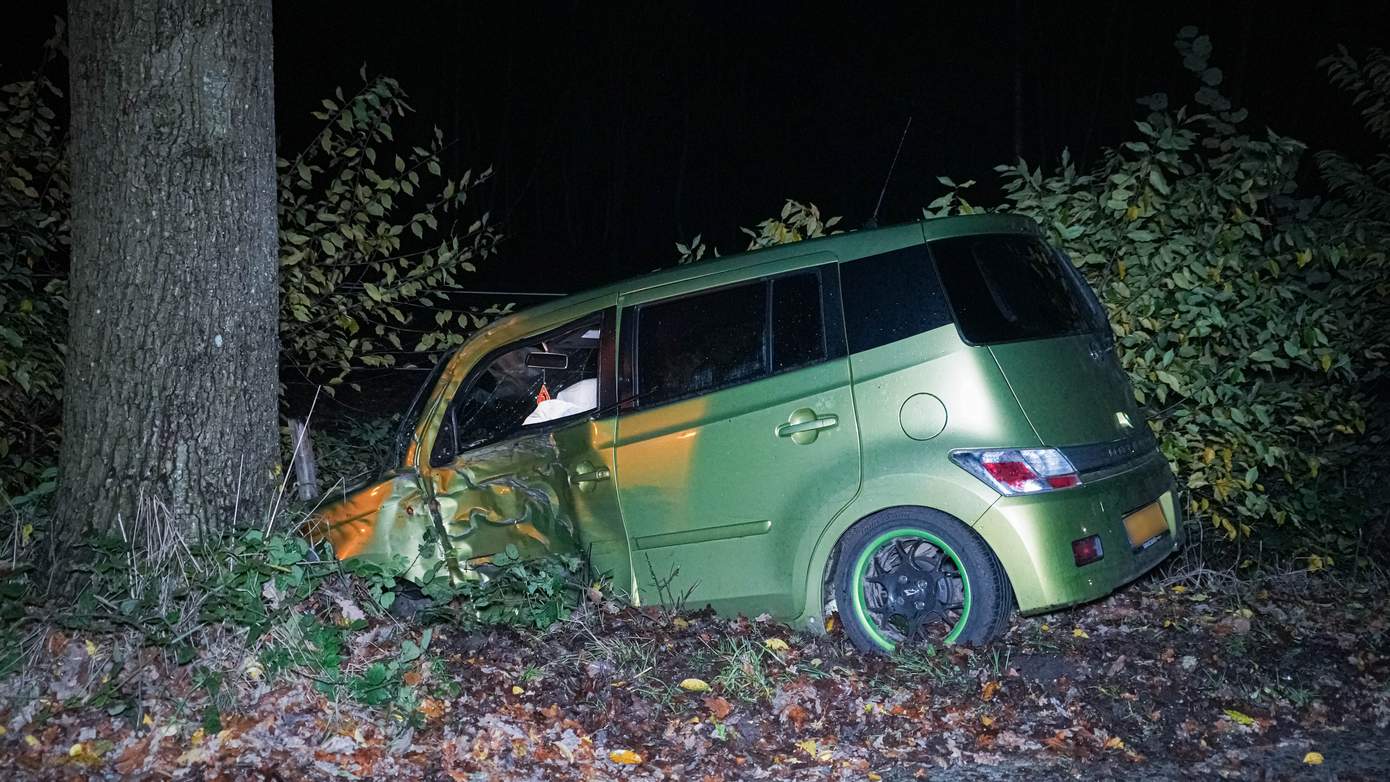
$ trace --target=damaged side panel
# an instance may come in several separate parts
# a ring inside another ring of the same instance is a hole
[[[352,495],[320,513],[318,534],[328,537],[340,559],[356,556],[386,564],[399,557],[409,564],[404,576],[417,580],[444,559],[448,571],[479,564],[511,543],[528,559],[554,552],[577,552],[578,544],[575,521],[570,512],[570,488],[553,433],[538,433],[472,451],[448,467],[431,470],[428,475],[408,470]]]

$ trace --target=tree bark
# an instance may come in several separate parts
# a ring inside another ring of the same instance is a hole
[[[271,18],[270,0],[69,0],[73,207],[69,345],[66,366],[61,480],[49,556],[59,563],[86,534],[131,526],[142,503],[163,503],[180,529],[195,535],[258,520],[267,509],[278,464],[276,416],[278,283]]]

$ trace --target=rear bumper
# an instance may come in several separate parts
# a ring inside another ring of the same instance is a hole
[[[1173,476],[1164,458],[1155,450],[1126,469],[1081,487],[1038,495],[1000,498],[976,523],[975,529],[991,547],[1011,579],[1020,613],[1039,613],[1103,597],[1154,567],[1182,544],[1182,521],[1177,503]],[[1132,549],[1123,517],[1155,501],[1160,503],[1169,529],[1144,549]],[[1099,534],[1104,554],[1101,560],[1079,567],[1074,562],[1072,541]]]

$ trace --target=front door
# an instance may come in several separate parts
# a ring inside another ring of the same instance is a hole
[[[512,544],[527,559],[551,553],[588,553],[599,569],[609,571],[617,583],[630,588],[631,571],[613,477],[614,406],[612,400],[614,316],[611,311],[506,346],[482,358],[457,387],[444,414],[430,452],[428,474],[446,547],[461,565],[480,564]]]
[[[795,572],[824,526],[850,501],[859,486],[859,445],[848,363],[844,353],[833,264],[740,283],[698,294],[625,307],[622,328],[635,402],[620,415],[616,453],[619,495],[631,539],[632,561],[641,602],[681,603],[694,609],[708,604],[723,612],[788,617],[800,612],[805,574]]]

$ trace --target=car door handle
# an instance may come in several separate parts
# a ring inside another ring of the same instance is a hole
[[[609,469],[605,467],[595,467],[587,461],[577,466],[571,477],[571,483],[583,492],[593,490],[595,482],[607,480],[612,476]]]
[[[794,423],[785,423],[778,426],[776,431],[779,437],[788,437],[800,433],[815,431],[831,428],[838,424],[838,416],[832,415],[819,416],[811,420]]]
[[[820,415],[810,408],[802,408],[793,412],[786,423],[780,425],[775,429],[777,436],[785,438],[791,438],[794,443],[801,444],[809,444],[816,440],[821,430],[832,428],[838,424],[838,416],[831,414]]]

